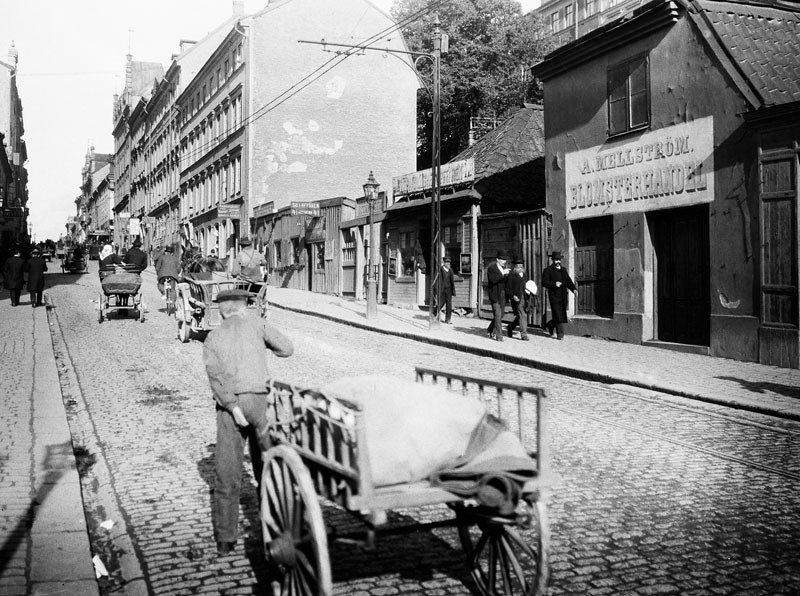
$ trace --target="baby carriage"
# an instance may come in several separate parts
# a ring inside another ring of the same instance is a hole
[[[145,322],[145,306],[140,292],[141,284],[141,278],[138,267],[133,265],[110,265],[100,269],[101,291],[98,302],[99,307],[98,322],[102,323],[111,311],[122,311],[126,314],[131,310],[135,312],[140,322]]]

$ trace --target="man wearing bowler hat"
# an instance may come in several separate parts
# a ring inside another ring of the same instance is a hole
[[[215,452],[215,481],[213,514],[217,551],[220,556],[227,555],[236,547],[244,445],[249,443],[255,477],[260,487],[262,463],[261,452],[271,447],[267,431],[267,389],[270,376],[268,361],[270,351],[279,357],[289,357],[293,352],[293,344],[279,330],[262,319],[255,320],[247,315],[248,290],[228,290],[219,292],[217,300],[223,323],[209,334],[204,344],[204,363],[216,404],[217,438]]]
[[[141,250],[142,242],[138,237],[133,243],[131,248],[126,253],[123,259],[124,264],[135,266],[139,273],[147,268],[148,262],[147,254]]]
[[[487,329],[488,335],[498,341],[503,342],[502,319],[505,307],[505,285],[509,270],[505,267],[507,259],[506,255],[502,252],[498,252],[495,262],[490,265],[487,269],[487,282],[488,296],[491,304],[493,315],[493,319]]]
[[[438,308],[440,312],[443,306],[445,309],[445,324],[451,324],[452,306],[452,298],[455,294],[454,275],[451,266],[451,258],[445,255],[440,271],[440,282],[441,280]]]
[[[512,311],[514,318],[507,328],[507,333],[509,338],[513,337],[513,332],[516,327],[519,326],[522,341],[529,341],[527,330],[527,321],[528,301],[526,289],[526,283],[529,281],[524,268],[524,261],[520,259],[513,259],[513,269],[507,278],[506,287],[507,298],[510,300]]]
[[[547,288],[549,301],[551,309],[551,317],[546,326],[551,338],[555,330],[558,339],[562,340],[564,336],[564,324],[568,323],[567,313],[568,297],[568,290],[577,295],[577,289],[566,268],[561,265],[562,255],[560,251],[553,251],[551,255],[552,264],[545,269],[542,276],[542,286]]]

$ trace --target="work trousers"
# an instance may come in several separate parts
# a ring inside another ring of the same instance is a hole
[[[519,326],[521,337],[523,338],[527,337],[527,312],[525,308],[525,300],[520,300],[516,302],[512,301],[512,309],[514,316],[513,321],[508,325],[507,332],[510,338],[511,337],[515,328]]]
[[[43,306],[43,291],[31,291],[30,294],[31,300],[31,304],[35,306]]]
[[[445,310],[445,322],[450,322],[452,313],[452,293],[448,290],[441,293],[440,295],[438,305],[439,311],[440,313],[443,307]]]
[[[270,447],[266,432],[267,394],[248,393],[237,396],[239,405],[251,426],[241,427],[237,425],[231,413],[218,405],[216,413],[217,423],[217,439],[215,455],[216,480],[214,494],[214,519],[216,540],[222,542],[237,542],[239,507],[242,477],[243,456],[245,445],[249,446],[254,475],[258,485],[259,499],[263,461],[260,453]]]

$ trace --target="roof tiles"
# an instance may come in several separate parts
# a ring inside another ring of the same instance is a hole
[[[696,3],[707,15],[720,40],[742,72],[767,105],[786,103],[800,100],[800,6],[791,7],[784,3],[775,3],[771,5],[708,1],[702,0]]]

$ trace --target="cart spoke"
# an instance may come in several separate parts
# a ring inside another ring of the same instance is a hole
[[[506,550],[504,541],[502,540],[502,536],[499,536],[495,542],[497,548],[499,569],[502,577],[503,591],[506,596],[513,596],[513,587],[511,575],[509,572],[509,554]]]
[[[503,549],[506,568],[510,564],[513,568],[514,575],[516,576],[523,594],[528,594],[529,586],[528,582],[521,564],[515,553],[513,546],[509,541],[507,536],[501,536],[501,545]],[[506,581],[509,587],[511,584],[511,577],[507,577]],[[507,593],[510,593],[507,587]]]
[[[270,479],[266,481],[265,487],[266,486],[269,498],[269,508],[271,516],[279,529],[278,533],[282,533],[286,528],[286,520],[282,518],[279,503],[279,498],[274,484]]]
[[[306,587],[309,594],[315,593],[311,586],[317,587],[317,571],[308,560],[304,553],[298,551],[297,556],[298,565],[296,569],[296,572],[299,578]]]
[[[274,506],[276,513],[280,518],[281,525],[284,530],[288,529],[288,524],[291,520],[286,516],[285,505],[286,494],[283,482],[282,463],[277,461],[273,461],[270,467],[270,484],[273,488],[274,500]]]

